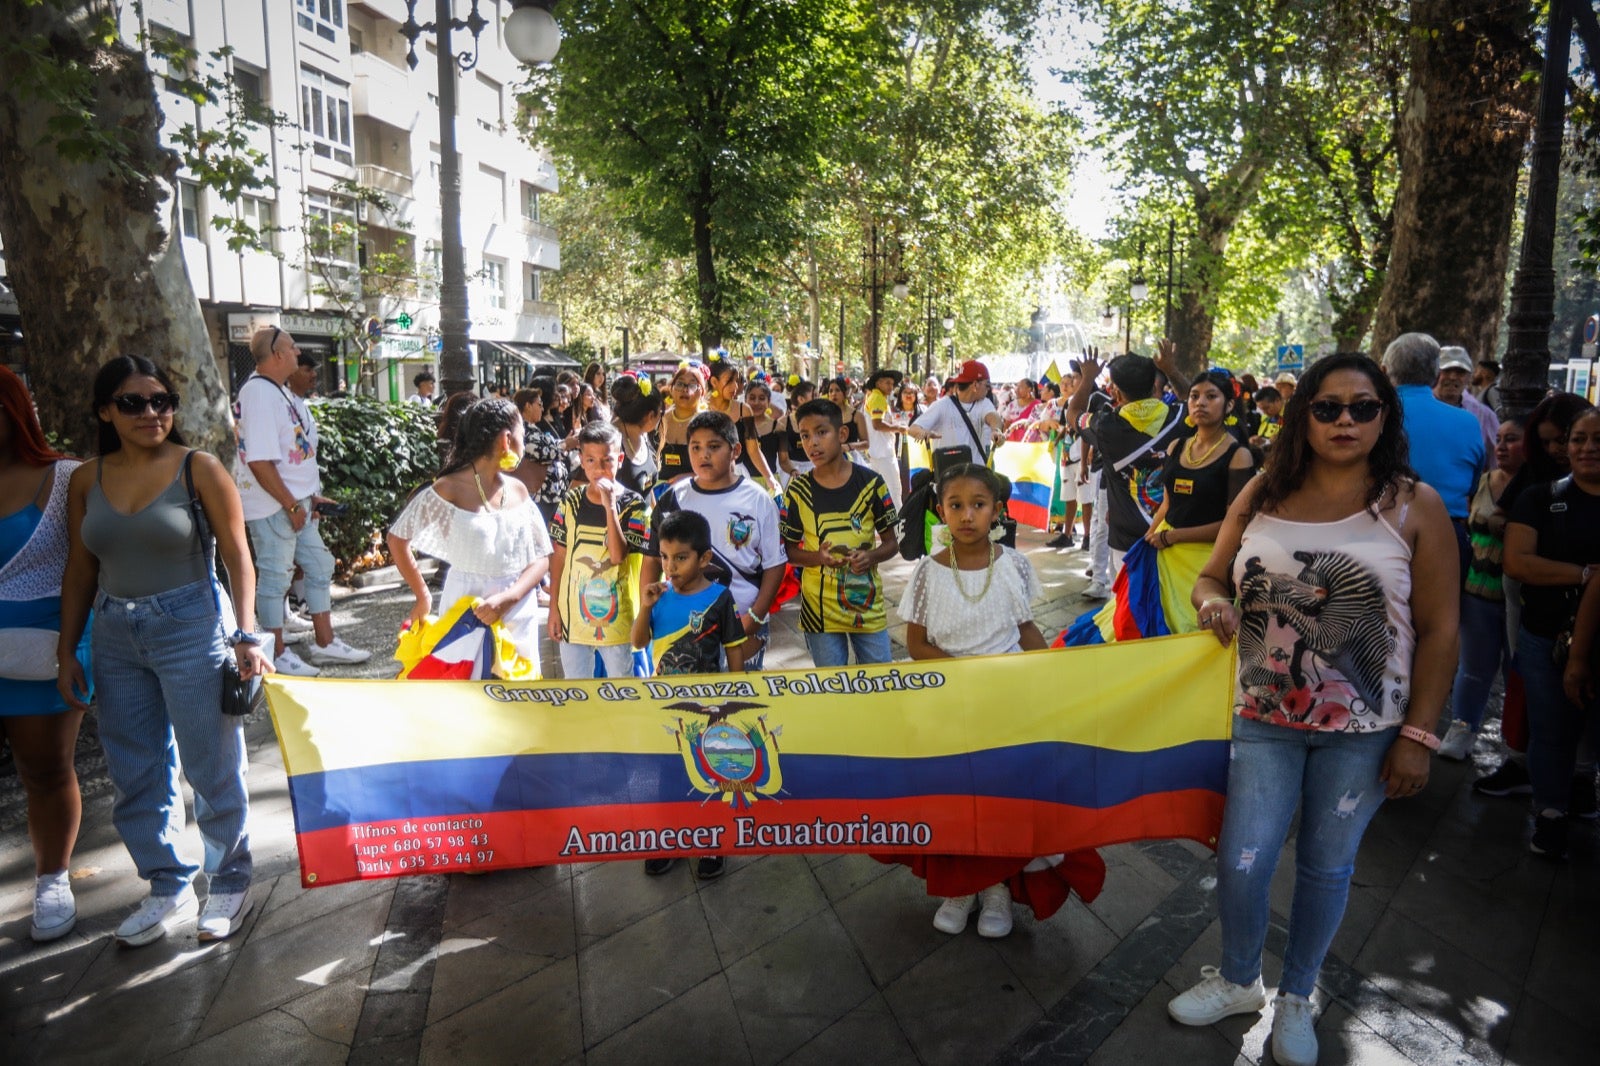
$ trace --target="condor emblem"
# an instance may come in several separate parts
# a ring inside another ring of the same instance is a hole
[[[764,704],[736,700],[710,706],[689,700],[666,705],[664,709],[705,716],[706,721],[676,719],[676,727],[664,726],[676,739],[691,785],[709,799],[716,796],[736,810],[747,809],[763,796],[773,797],[782,787],[777,739],[783,730],[781,726],[768,727],[765,715],[754,715],[753,720],[732,720],[732,714],[766,708]]]

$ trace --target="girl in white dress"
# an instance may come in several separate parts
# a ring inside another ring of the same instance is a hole
[[[410,617],[413,625],[420,625],[432,609],[431,596],[413,555],[414,549],[449,564],[441,598],[447,607],[465,596],[481,599],[473,613],[488,625],[499,622],[521,655],[536,665],[540,661],[537,607],[531,592],[546,574],[552,549],[544,519],[522,482],[504,472],[515,468],[523,454],[523,424],[516,407],[506,399],[484,399],[473,404],[462,415],[448,461],[437,480],[414,495],[390,529],[387,540],[393,560],[416,598]]]
[[[1042,650],[1048,645],[1033,619],[1031,603],[1042,596],[1042,585],[1025,555],[996,543],[1009,488],[1007,480],[984,466],[965,464],[946,470],[938,485],[938,509],[949,535],[946,547],[918,561],[899,610],[907,625],[906,646],[915,660]],[[1096,895],[1104,879],[1104,865],[1093,851],[1035,858],[928,855],[902,861],[926,881],[930,895],[944,896],[933,921],[935,928],[954,935],[964,931],[974,910],[979,910],[977,933],[986,938],[1004,937],[1013,930],[1012,899],[1028,904],[1040,920],[1054,913],[1074,890],[1087,901]]]

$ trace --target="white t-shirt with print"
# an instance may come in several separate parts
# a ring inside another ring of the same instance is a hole
[[[775,500],[753,480],[741,475],[731,487],[709,491],[698,488],[691,477],[679,481],[658,502],[653,510],[650,535],[645,548],[646,556],[659,556],[659,533],[661,520],[676,509],[693,510],[706,518],[710,527],[713,564],[706,570],[709,579],[728,586],[739,612],[748,612],[757,597],[763,573],[768,568],[785,564],[787,559],[779,531],[780,516]]]
[[[241,386],[235,410],[238,433],[238,460],[235,466],[235,479],[239,488],[245,520],[267,518],[284,508],[257,481],[248,463],[270,461],[276,463],[279,475],[288,491],[298,500],[313,496],[320,488],[321,478],[311,422],[301,412],[288,390],[259,375],[253,375]]]

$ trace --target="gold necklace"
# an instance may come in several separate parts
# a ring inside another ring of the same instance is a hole
[[[484,506],[492,512],[497,510],[491,503],[482,483],[478,471],[473,467],[473,473],[474,481]]]
[[[694,419],[692,418],[700,412],[696,411],[686,418],[679,418],[676,413],[676,407],[668,412],[669,416],[678,424],[683,424]]]
[[[1187,453],[1185,459],[1191,468],[1203,466],[1207,460],[1219,450],[1227,440],[1228,435],[1225,430],[1215,444],[1210,447],[1203,455],[1197,458],[1194,453],[1194,445],[1199,439],[1198,435],[1191,437],[1186,448]]]
[[[988,545],[989,557],[986,567],[983,585],[975,596],[968,593],[962,583],[956,557],[955,546],[952,542],[949,549],[949,564],[954,584],[958,591],[967,602],[977,604],[983,600],[991,585],[998,553],[992,544]]]

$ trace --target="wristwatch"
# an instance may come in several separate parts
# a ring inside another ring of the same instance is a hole
[[[255,646],[260,646],[262,642],[261,638],[254,633],[248,632],[241,629],[236,629],[229,635],[227,642],[231,648],[240,644]]]
[[[1411,724],[1403,724],[1398,731],[1401,736],[1421,744],[1433,752],[1438,751],[1441,745],[1441,739],[1432,732]]]

